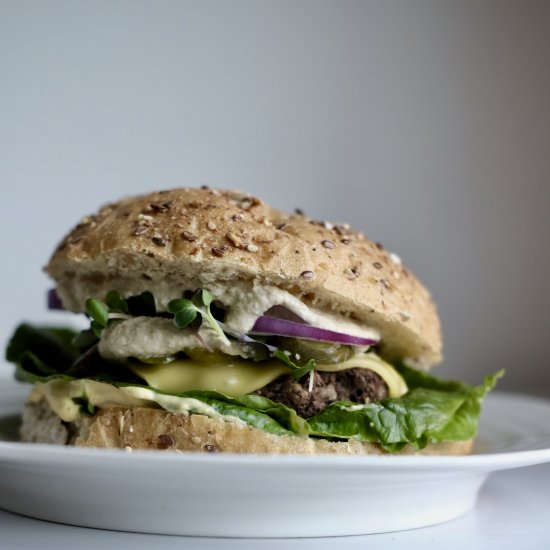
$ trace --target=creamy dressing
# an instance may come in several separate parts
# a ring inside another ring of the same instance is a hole
[[[304,304],[299,298],[280,288],[253,283],[249,286],[241,284],[215,285],[209,285],[209,289],[221,303],[229,308],[225,322],[231,328],[240,332],[250,332],[257,318],[274,306],[283,306],[297,315],[310,325],[363,338],[378,340],[380,336],[377,330],[362,326],[355,322],[338,315],[313,309]]]
[[[213,408],[198,399],[161,394],[148,389],[134,386],[116,387],[109,384],[88,379],[68,381],[54,380],[36,385],[30,399],[35,402],[44,397],[50,406],[61,419],[66,422],[73,422],[81,416],[80,405],[74,402],[74,398],[84,397],[94,406],[101,408],[117,406],[129,408],[134,407],[147,407],[158,406],[174,414],[191,413],[200,414],[215,418],[222,418],[241,422],[237,418],[221,415]]]
[[[202,342],[189,330],[178,329],[171,319],[160,317],[134,317],[127,320],[111,324],[104,332],[99,343],[99,352],[102,357],[111,361],[124,363],[129,357],[158,358],[167,357],[189,348],[203,347],[203,341],[213,350],[219,350],[228,355],[233,356],[243,354],[243,347],[234,342],[227,342],[207,324],[203,323],[199,332]]]
[[[308,307],[293,295],[276,287],[267,287],[255,284],[251,288],[241,284],[216,287],[211,285],[210,289],[219,300],[228,307],[225,323],[230,329],[245,333],[250,331],[258,317],[274,306],[283,306],[297,315],[310,325],[351,335],[376,340],[380,339],[378,332],[337,315],[318,311]],[[135,317],[127,320],[111,324],[105,331],[99,344],[99,353],[106,359],[116,362],[123,362],[129,357],[159,358],[173,355],[187,348],[201,346],[195,335],[189,331],[176,328],[170,319],[159,317]],[[206,324],[202,324],[199,335],[212,349],[219,350],[229,355],[242,355],[242,349],[234,343],[228,343]]]

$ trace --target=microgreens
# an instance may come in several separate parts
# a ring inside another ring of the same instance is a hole
[[[173,321],[177,328],[182,329],[188,326],[200,315],[202,320],[206,320],[211,327],[218,335],[223,340],[229,344],[229,340],[212,314],[210,307],[215,298],[211,292],[205,289],[199,289],[193,295],[191,299],[181,298],[170,301],[167,305],[167,311],[175,315]]]
[[[304,376],[309,372],[313,371],[316,366],[316,362],[313,358],[308,360],[303,366],[299,366],[292,361],[289,356],[283,351],[279,350],[273,352],[272,355],[276,358],[284,362],[287,366],[291,368],[291,373],[293,377],[297,380],[301,379]]]
[[[116,312],[125,314],[129,314],[129,307],[127,301],[116,291],[111,291],[106,295],[106,299],[105,301],[108,308],[109,312]]]
[[[90,329],[82,331],[75,339],[74,344],[81,348],[87,347],[96,343],[101,338],[103,331],[112,319],[126,319],[133,315],[154,315],[156,312],[154,298],[150,292],[145,292],[139,295],[124,299],[119,292],[112,290],[106,296],[105,301],[94,298],[87,299],[85,303],[85,313],[91,320]]]
[[[95,335],[100,339],[103,329],[107,327],[109,317],[109,308],[103,301],[93,298],[86,299],[85,308],[85,312],[91,319],[91,328]]]

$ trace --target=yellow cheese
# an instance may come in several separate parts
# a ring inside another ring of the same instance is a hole
[[[166,364],[153,365],[135,364],[130,365],[131,370],[146,381],[149,386],[169,393],[180,393],[192,390],[216,391],[234,397],[249,394],[263,387],[280,376],[291,371],[279,360],[256,362],[220,354],[207,354],[192,359],[176,360]],[[408,390],[404,380],[394,368],[373,353],[358,355],[344,362],[336,364],[322,364],[317,366],[317,371],[333,372],[355,368],[364,368],[375,372],[387,383],[390,398],[395,398],[405,394]]]
[[[128,367],[136,374],[145,380],[150,387],[171,393],[181,393],[192,390],[199,390],[216,391],[232,397],[242,396],[253,392],[263,387],[280,376],[290,371],[281,361],[276,360],[257,362],[220,354],[214,361],[202,361],[194,359],[175,360],[167,364],[151,365],[132,364]]]
[[[234,396],[250,393],[263,386],[282,374],[287,374],[290,370],[279,361],[271,361],[260,363],[239,359],[230,358],[231,362],[222,363],[217,355],[218,362],[194,360],[173,361],[172,363],[152,366],[133,366],[132,370],[145,378],[150,386],[161,391],[178,393],[194,389],[212,390]],[[213,408],[197,399],[160,394],[146,388],[130,386],[116,387],[110,384],[88,379],[79,379],[68,382],[61,380],[55,380],[42,384],[37,384],[30,399],[36,401],[44,397],[56,413],[66,422],[74,421],[81,415],[80,406],[73,399],[85,396],[92,405],[99,407],[119,406],[128,407],[140,406],[145,407],[157,406],[174,413],[190,412],[215,417],[220,416]],[[318,371],[333,372],[353,368],[367,368],[380,375],[388,385],[390,397],[398,397],[406,393],[407,387],[403,379],[392,366],[386,363],[373,353],[359,355],[343,363],[332,365],[318,365]]]
[[[368,353],[366,354],[359,354],[344,362],[331,365],[318,365],[317,370],[328,372],[333,372],[356,368],[362,368],[370,370],[376,373],[384,380],[388,387],[388,394],[390,398],[397,398],[407,393],[408,389],[405,381],[392,365],[384,361],[374,353]]]

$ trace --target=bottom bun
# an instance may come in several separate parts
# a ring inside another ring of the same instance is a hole
[[[173,414],[164,410],[138,407],[131,408],[113,407],[101,409],[93,416],[86,416],[73,423],[63,422],[44,399],[38,402],[28,402],[24,408],[21,437],[25,442],[49,443],[87,447],[130,449],[154,449],[183,451],[306,455],[327,454],[350,455],[377,455],[388,454],[378,444],[360,442],[354,439],[334,442],[318,439],[288,435],[277,436],[237,421],[232,422],[196,414]],[[464,455],[472,452],[473,441],[434,442],[418,452],[410,445],[401,450],[398,454],[449,455]]]

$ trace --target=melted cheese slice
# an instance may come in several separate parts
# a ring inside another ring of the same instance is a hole
[[[145,378],[151,387],[164,391],[177,393],[195,389],[219,391],[232,396],[241,395],[255,391],[282,374],[287,374],[290,370],[279,361],[256,363],[244,360],[236,360],[230,363],[218,364],[187,360],[174,362],[164,365],[132,367],[134,371]],[[79,379],[68,382],[59,380],[36,384],[29,400],[36,401],[46,398],[50,406],[63,421],[72,422],[81,416],[80,407],[73,399],[85,396],[91,404],[97,407],[121,406],[126,407],[160,407],[170,412],[177,413],[189,412],[214,417],[220,416],[213,408],[197,399],[172,395],[160,394],[150,389],[131,386],[116,387],[110,384],[88,379]],[[399,397],[408,391],[404,381],[394,368],[372,353],[360,355],[342,363],[333,365],[318,365],[318,371],[333,372],[353,368],[367,368],[380,375],[388,385],[390,398]],[[238,419],[223,416],[227,420],[239,421]]]
[[[150,387],[171,393],[181,393],[194,390],[216,391],[232,397],[237,397],[251,393],[265,386],[280,376],[290,371],[281,361],[276,360],[261,362],[257,362],[224,355],[225,361],[213,362],[199,361],[192,359],[176,360],[166,364],[154,365],[130,364],[129,368],[136,374],[145,380]]]
[[[283,374],[287,374],[291,371],[279,360],[257,362],[221,355],[213,361],[199,361],[195,359],[176,360],[166,364],[152,365],[132,364],[129,369],[145,380],[150,387],[171,393],[181,393],[192,390],[216,391],[234,397],[249,394],[263,387]],[[408,391],[405,381],[396,370],[373,353],[358,355],[342,363],[327,365],[321,364],[316,366],[318,371],[335,372],[355,368],[369,369],[379,375],[387,384],[390,398],[400,397]]]
[[[384,361],[373,352],[365,354],[360,354],[344,362],[331,365],[326,365],[322,364],[317,366],[317,370],[327,372],[335,372],[355,368],[362,368],[370,370],[376,373],[384,380],[388,387],[388,394],[390,398],[396,398],[400,397],[408,392],[408,388],[405,381],[392,365]]]

